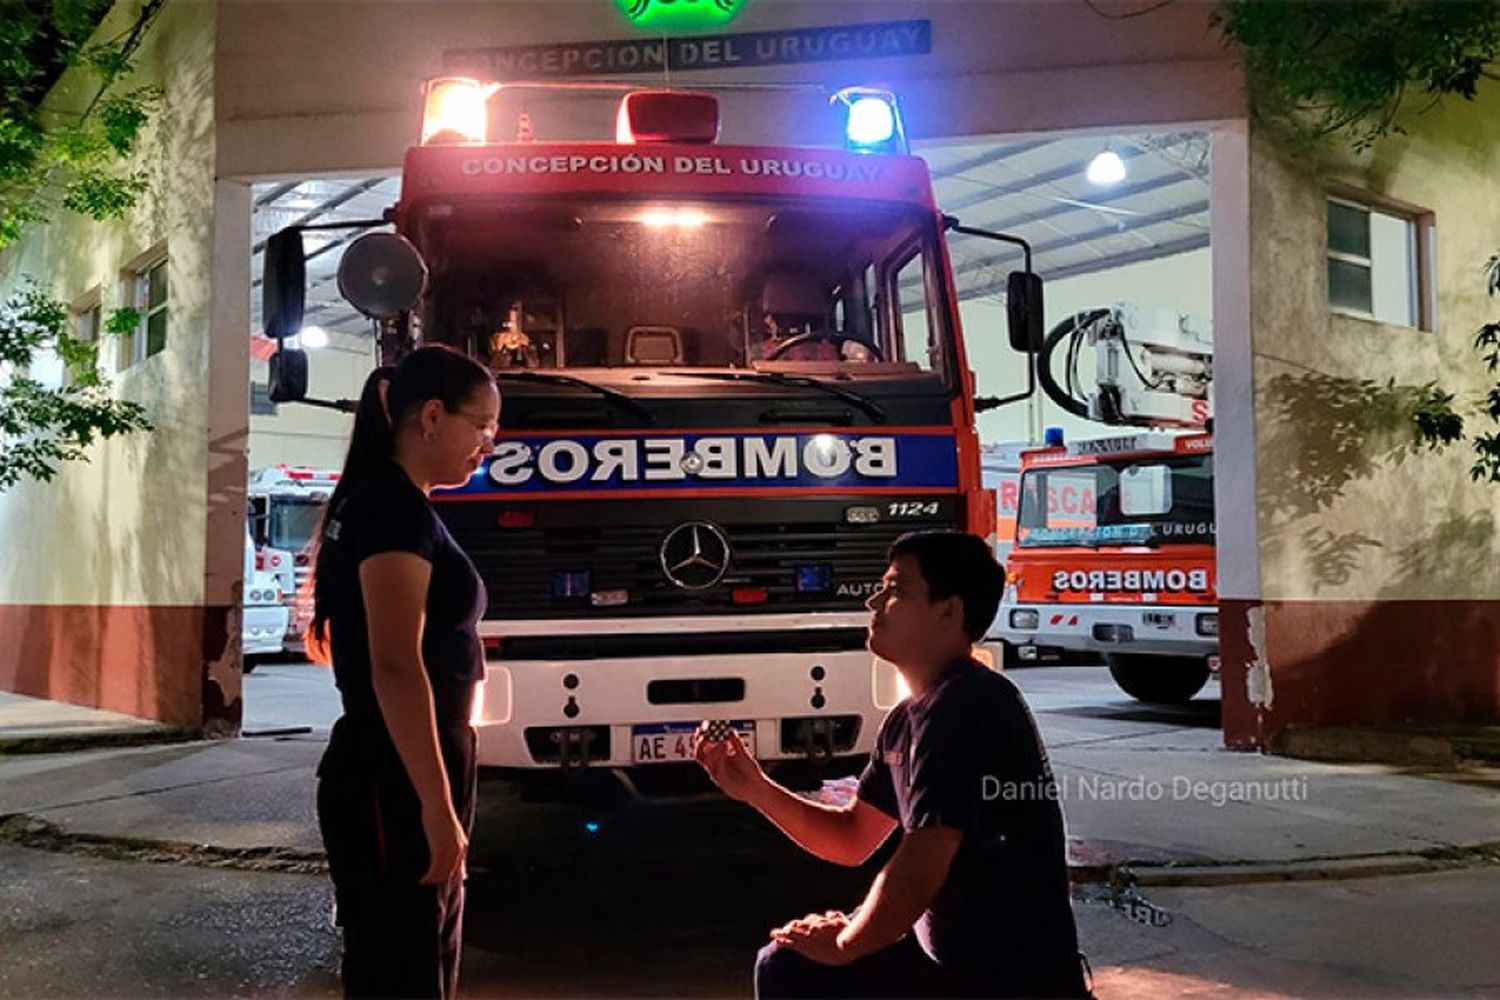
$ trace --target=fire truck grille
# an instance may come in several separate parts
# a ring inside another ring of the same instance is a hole
[[[632,512],[629,505],[539,504],[522,509],[537,519],[530,527],[498,528],[501,505],[488,503],[441,504],[439,508],[451,532],[484,578],[489,594],[490,619],[619,617],[860,610],[885,571],[888,546],[905,531],[955,527],[957,503],[946,498],[930,516],[864,524],[846,524],[845,508],[861,504],[858,498],[845,501],[757,504],[748,500],[724,509],[671,510],[674,505],[641,503]],[[727,539],[730,556],[721,579],[693,590],[670,580],[661,549],[669,534],[681,525],[694,521],[709,524]],[[503,509],[514,521],[517,508],[506,504]],[[886,510],[886,504],[876,500],[867,504]],[[563,523],[546,523],[549,516]]]

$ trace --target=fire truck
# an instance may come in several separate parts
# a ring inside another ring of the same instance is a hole
[[[312,619],[311,579],[313,543],[325,504],[339,478],[339,471],[279,465],[251,472],[247,485],[249,521],[256,552],[255,569],[275,574],[288,613],[283,648],[286,652],[301,653],[304,635]]]
[[[994,536],[994,495],[982,485],[975,411],[1008,401],[974,398],[945,235],[951,228],[1015,245],[1026,264],[1009,278],[1008,335],[1024,351],[1040,347],[1040,287],[1023,240],[962,226],[936,209],[927,164],[908,153],[895,95],[866,88],[810,94],[842,147],[722,146],[715,94],[599,85],[493,84],[450,78],[428,83],[421,143],[406,153],[400,200],[385,216],[396,232],[365,234],[349,245],[339,269],[340,292],[374,323],[387,362],[423,343],[448,343],[490,366],[505,400],[494,452],[464,487],[433,495],[440,515],[486,581],[490,606],[481,626],[488,675],[474,714],[482,764],[526,773],[605,770],[643,794],[690,770],[690,734],[702,718],[730,720],[759,759],[788,781],[856,767],[872,745],[880,716],[901,697],[898,673],[866,651],[867,600],[879,589],[889,544],[912,529],[958,529]],[[306,400],[306,355],[284,345],[301,323],[305,226],[273,235],[266,252],[266,333],[282,345],[271,361],[271,398],[347,408],[347,401]],[[571,88],[587,103],[607,94],[606,141],[543,141],[545,105]]]
[[[1126,693],[1146,702],[1188,701],[1203,687],[1217,663],[1218,646],[1212,441],[1212,334],[1207,320],[1173,311],[1120,303],[1066,317],[1045,336],[1035,372],[1045,393],[1070,414],[1098,423],[1150,428],[1141,432],[1066,444],[1049,433],[1049,447],[1022,453],[1014,542],[1007,565],[1007,582],[995,633],[1028,660],[1047,647],[1103,654],[1115,680]],[[1091,387],[1077,369],[1086,346],[1096,355]],[[1062,348],[1066,359],[1063,379],[1054,372],[1053,355]]]
[[[1189,700],[1205,685],[1218,652],[1212,437],[1148,432],[1027,452],[1023,457],[1019,504],[998,633],[1022,652],[1041,646],[1103,653],[1115,680],[1125,692],[1142,701],[1171,703]]]

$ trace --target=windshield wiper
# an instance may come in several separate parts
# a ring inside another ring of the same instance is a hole
[[[648,407],[629,395],[618,390],[577,377],[528,369],[500,369],[492,373],[498,379],[508,379],[546,384],[572,386],[586,389],[607,400],[635,414],[646,424],[656,424],[656,416]]]
[[[698,378],[713,380],[814,388],[859,408],[876,421],[883,423],[887,421],[888,415],[884,407],[869,398],[848,390],[828,384],[820,380],[804,376],[795,376],[774,372],[692,372],[664,371],[657,374],[679,377]]]

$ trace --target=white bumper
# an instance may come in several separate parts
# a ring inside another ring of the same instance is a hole
[[[861,649],[832,652],[802,652],[551,660],[489,660],[480,703],[475,713],[480,763],[491,768],[552,769],[583,763],[600,767],[633,766],[633,726],[664,723],[695,723],[706,718],[755,722],[758,758],[768,761],[808,759],[806,752],[782,751],[781,720],[858,718],[858,728],[852,747],[840,749],[838,755],[868,754],[883,715],[899,699],[894,668]],[[485,622],[480,629],[485,636],[578,636],[584,634],[762,631],[863,625],[865,615],[816,619],[803,616],[556,622]],[[527,730],[581,730],[591,727],[608,728],[608,753],[590,752],[585,761],[538,758],[528,744]],[[735,700],[688,701],[665,704],[647,695],[653,681],[743,682],[743,696]]]
[[[289,615],[286,607],[278,605],[257,605],[244,607],[242,631],[242,653],[250,655],[273,654],[282,652]]]
[[[1201,616],[1212,616],[1217,625],[1217,608],[1135,604],[1051,604],[1001,603],[994,634],[1016,646],[1050,646],[1064,649],[1105,653],[1134,653],[1160,655],[1209,656],[1218,654],[1218,634],[1206,635],[1200,634],[1198,622]],[[1034,628],[1018,627],[1015,616],[1016,612],[1035,612],[1039,623]]]

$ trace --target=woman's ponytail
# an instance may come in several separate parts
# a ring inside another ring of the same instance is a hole
[[[394,367],[384,366],[374,370],[366,380],[357,406],[346,459],[338,483],[325,506],[318,530],[314,560],[314,612],[305,643],[309,656],[318,662],[330,663],[325,632],[330,608],[330,595],[324,571],[324,538],[330,522],[343,501],[355,488],[394,456],[395,431],[387,407],[388,386],[395,372]]]

